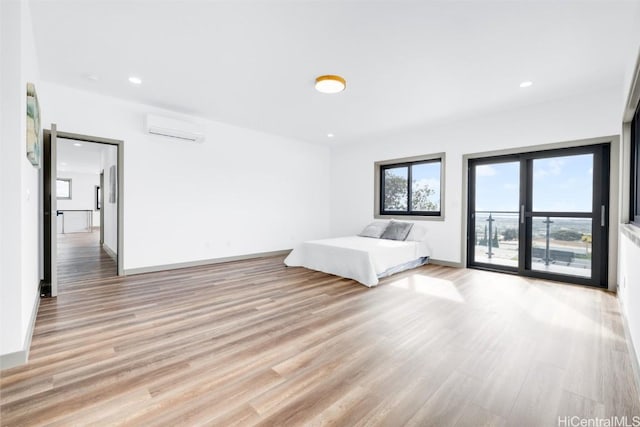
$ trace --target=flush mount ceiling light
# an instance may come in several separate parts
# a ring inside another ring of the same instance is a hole
[[[316,78],[315,83],[315,87],[319,92],[329,94],[333,94],[338,93],[342,91],[346,88],[346,80],[342,77],[335,75],[324,75]]]
[[[128,78],[129,82],[136,85],[140,85],[142,82],[142,80],[138,77],[132,76]]]
[[[522,88],[526,88],[532,86],[533,82],[531,81],[522,81],[519,86]]]

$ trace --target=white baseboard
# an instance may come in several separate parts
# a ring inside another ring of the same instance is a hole
[[[234,261],[245,260],[275,256],[289,255],[291,249],[286,250],[283,250],[250,254],[235,256],[211,259],[186,262],[145,267],[129,269],[125,269],[124,275],[131,275],[148,273],[192,267],[208,265]],[[431,264],[459,268],[463,268],[462,263],[439,260],[430,258],[428,263]]]
[[[193,267],[215,264],[234,261],[245,260],[275,256],[288,255],[291,249],[283,250],[250,254],[235,256],[202,260],[170,264],[160,265],[129,269],[124,270],[124,275],[131,275],[140,274]]]
[[[17,366],[24,364],[28,361],[29,352],[40,302],[40,292],[38,291],[35,299],[31,317],[24,341],[23,347],[20,351],[0,355],[0,370],[8,369]]]
[[[429,260],[429,264],[431,264],[450,267],[460,268],[464,268],[464,265],[460,262],[455,262],[440,260],[439,260],[431,258]]]
[[[103,243],[102,245],[102,249],[117,263],[118,260],[116,252],[111,249],[107,244]]]

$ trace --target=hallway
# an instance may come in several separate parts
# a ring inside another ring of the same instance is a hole
[[[115,260],[109,256],[105,250],[100,246],[100,229],[95,229],[90,233],[78,233],[58,234],[57,257],[58,284],[62,289],[67,285],[77,282],[87,280],[111,277],[117,275],[117,268]]]

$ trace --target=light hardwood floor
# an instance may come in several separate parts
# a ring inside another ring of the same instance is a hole
[[[616,297],[604,291],[493,273],[429,265],[382,280],[377,288],[368,289],[352,281],[304,269],[283,267],[282,256],[120,278],[99,279],[66,285],[57,298],[41,301],[28,365],[2,371],[0,389],[2,425],[114,425],[149,426],[198,425],[481,426],[558,426],[558,416],[603,417],[640,415],[639,400]]]

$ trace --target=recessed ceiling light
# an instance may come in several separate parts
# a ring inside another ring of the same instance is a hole
[[[97,75],[93,74],[89,74],[85,76],[87,77],[86,78],[91,81],[96,82],[100,79],[99,78]]]
[[[346,81],[343,77],[335,75],[324,75],[316,78],[315,83],[315,87],[319,92],[329,94],[333,94],[338,93],[342,91],[346,88]]]
[[[138,77],[132,76],[128,78],[129,82],[136,85],[140,85],[142,82],[142,80]]]
[[[332,133],[328,133],[327,136],[329,138],[334,138],[335,135]]]
[[[519,86],[522,88],[526,88],[532,86],[533,82],[531,81],[522,81]]]
[[[74,143],[73,145],[77,147],[81,147],[83,145],[80,143]]]

